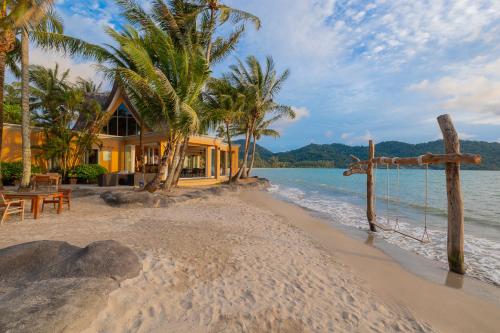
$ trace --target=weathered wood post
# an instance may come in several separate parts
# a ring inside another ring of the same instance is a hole
[[[460,163],[446,163],[446,178],[448,205],[448,227],[447,250],[449,269],[454,272],[461,274],[465,274],[464,257],[464,212],[460,178]],[[437,119],[443,135],[445,149],[445,153],[460,153],[460,144],[458,135],[455,129],[450,116],[446,114],[438,117]]]
[[[374,196],[374,186],[373,171],[374,165],[373,160],[375,156],[375,147],[373,143],[373,140],[369,140],[369,151],[368,162],[366,171],[367,177],[367,217],[371,231],[377,231],[374,223],[376,218]]]

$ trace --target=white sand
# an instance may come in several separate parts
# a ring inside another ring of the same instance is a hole
[[[108,207],[97,197],[75,199],[72,211],[59,216],[49,210],[39,221],[29,220],[22,224],[9,223],[0,229],[0,247],[41,239],[63,240],[81,246],[96,240],[115,239],[134,249],[143,260],[143,272],[136,278],[126,281],[110,295],[107,307],[90,325],[86,332],[364,332],[421,332],[434,331],[424,318],[416,318],[406,306],[376,294],[370,284],[332,253],[320,245],[311,236],[271,210],[258,208],[233,195],[186,202],[167,209],[121,209]]]

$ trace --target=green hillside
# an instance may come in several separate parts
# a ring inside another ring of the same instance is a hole
[[[368,150],[367,146],[351,146],[335,143],[333,144],[310,144],[301,148],[285,152],[274,153],[263,147],[257,144],[256,167],[334,167],[345,168],[350,162],[350,155],[355,155],[362,159],[366,159],[368,154]],[[376,156],[401,157],[418,156],[428,152],[437,153],[443,153],[444,149],[442,140],[431,141],[431,142],[416,144],[411,144],[395,141],[390,141],[382,142],[376,145]],[[481,165],[462,165],[463,169],[500,170],[500,143],[491,143],[480,141],[461,141],[461,150],[465,153],[476,153],[482,155],[483,161]],[[235,142],[243,147],[244,142],[240,140]],[[240,151],[240,159],[242,158],[243,148]],[[444,166],[433,166],[441,168]]]

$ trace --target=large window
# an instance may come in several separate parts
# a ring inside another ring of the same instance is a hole
[[[115,112],[111,118],[108,123],[103,129],[103,134],[113,135],[118,136],[123,136],[138,135],[140,128],[135,119],[126,106],[122,103]]]

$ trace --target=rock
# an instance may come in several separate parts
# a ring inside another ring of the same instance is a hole
[[[150,193],[146,191],[138,191],[132,190],[130,191],[119,190],[115,191],[108,191],[101,194],[101,198],[110,206],[123,207],[123,206],[132,207],[164,208],[170,206],[174,201],[170,198],[164,195],[159,194],[155,193]]]
[[[78,331],[87,327],[99,312],[106,304],[108,294],[118,287],[118,282],[137,276],[142,268],[139,260],[132,250],[115,241],[101,241],[92,243],[83,249],[64,242],[54,241],[37,241],[17,245],[0,250],[0,332],[69,332]]]
[[[240,190],[257,190],[269,188],[270,184],[267,179],[255,177],[254,181],[237,183],[229,185],[226,184],[208,187],[204,189],[189,191],[181,195],[171,196],[167,193],[160,191],[152,193],[146,191],[126,190],[120,190],[108,191],[101,194],[101,198],[110,206],[129,207],[165,208],[175,203],[183,202],[194,199],[200,199],[207,198],[212,195],[223,195],[230,192],[236,192]]]

